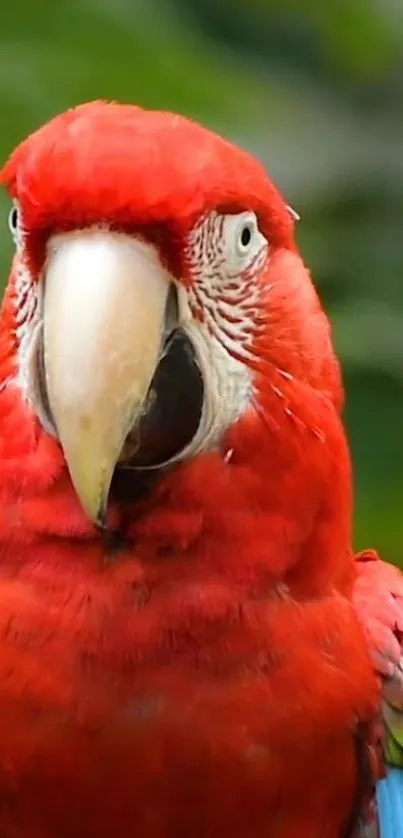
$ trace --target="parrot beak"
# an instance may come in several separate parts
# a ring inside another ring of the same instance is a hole
[[[164,338],[165,315],[171,278],[162,266],[155,249],[149,244],[131,236],[106,230],[83,230],[53,237],[49,242],[44,285],[44,370],[48,401],[55,427],[77,495],[86,514],[97,525],[103,527],[112,476],[127,436],[141,416],[143,406],[160,356]]]

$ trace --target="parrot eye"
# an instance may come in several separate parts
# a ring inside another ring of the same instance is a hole
[[[256,218],[252,217],[241,221],[239,226],[237,246],[240,253],[246,253],[249,249],[252,244],[255,234],[258,232]]]
[[[9,229],[15,242],[17,240],[19,228],[19,212],[18,208],[15,204],[11,209],[8,218],[8,223]]]
[[[243,227],[240,237],[240,244],[243,248],[247,248],[250,243],[252,239],[252,236],[251,225],[249,224]]]
[[[223,234],[227,253],[227,263],[231,273],[236,273],[245,269],[249,263],[263,248],[267,248],[267,241],[261,233],[259,229],[257,219],[254,213],[249,212],[245,212],[238,215],[229,215],[223,218],[224,224]]]

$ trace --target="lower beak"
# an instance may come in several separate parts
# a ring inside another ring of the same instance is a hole
[[[109,231],[91,231],[85,230],[58,236],[50,240],[45,276],[44,303],[44,361],[47,392],[51,413],[77,495],[85,512],[94,523],[103,526],[112,476],[126,438],[141,416],[142,408],[158,362],[164,337],[164,325],[170,278],[164,271],[154,247],[130,236]]]

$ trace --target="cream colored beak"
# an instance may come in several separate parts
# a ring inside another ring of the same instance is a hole
[[[158,362],[164,331],[164,318],[170,279],[162,267],[155,249],[150,245],[127,235],[107,231],[85,230],[53,237],[49,243],[44,289],[44,358],[47,393],[57,432],[77,495],[88,517],[96,524],[103,524],[110,486],[115,466],[128,433],[138,418]]]

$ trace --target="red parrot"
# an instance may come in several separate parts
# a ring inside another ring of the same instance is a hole
[[[368,622],[354,593],[358,565],[351,550],[351,466],[341,417],[342,385],[327,320],[295,243],[292,214],[258,162],[240,149],[181,116],[95,101],[57,116],[15,149],[0,176],[14,201],[9,223],[17,247],[0,317],[0,838],[339,838],[352,838],[363,826],[377,773],[380,688],[369,654],[368,639],[354,609]]]

